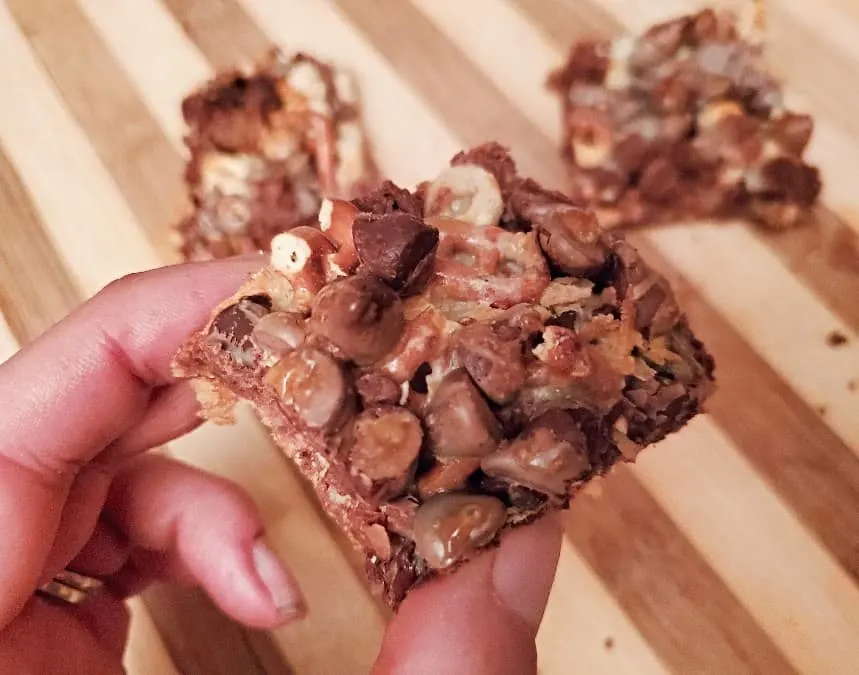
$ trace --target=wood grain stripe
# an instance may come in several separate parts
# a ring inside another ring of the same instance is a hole
[[[123,660],[123,666],[128,675],[181,675],[173,663],[145,605],[140,599],[132,599],[127,603],[131,614],[131,626],[129,639]]]
[[[598,498],[583,493],[562,518],[567,536],[593,568],[663,661],[678,673],[698,671],[719,672],[789,673],[794,671],[783,656],[691,543],[680,532],[653,498],[626,467],[617,467],[609,477],[599,483],[601,490]],[[686,435],[681,432],[677,442],[683,444]]]
[[[0,141],[0,212],[3,218],[3,243],[0,247],[0,309],[12,334],[21,343],[29,342],[68,313],[78,303],[79,291],[44,229],[31,196],[6,155]]]
[[[602,673],[614,675],[667,675],[671,672],[633,624],[593,570],[569,541],[564,541],[555,582],[543,622],[537,637],[540,675],[570,675],[571,671],[593,675]]]
[[[177,259],[169,238],[169,225],[177,218],[185,198],[181,180],[183,165],[170,143],[140,100],[125,74],[113,61],[108,50],[73,0],[56,0],[50,4],[25,0],[8,0],[7,5],[55,85],[65,104],[92,144],[102,162],[116,182],[125,200],[144,228],[162,260],[167,261]]]
[[[256,63],[264,57],[272,45],[270,40],[241,8],[232,0],[162,0],[189,38],[205,56],[209,63],[217,70],[228,70],[246,63]]]
[[[859,642],[859,591],[822,547],[818,546],[790,512],[746,464],[745,459],[707,418],[701,418],[684,430],[683,434],[667,439],[659,451],[644,456],[635,471],[697,549],[719,569],[719,573],[761,627],[768,632],[801,673],[853,673],[857,664],[856,646]]]
[[[85,136],[62,103],[44,72],[28,48],[27,43],[3,2],[0,6],[0,69],[4,90],[4,105],[0,107],[0,135],[3,139],[5,151],[38,208],[41,219],[57,251],[61,253],[78,288],[88,295],[120,276],[152,266],[157,259],[150,243]]]

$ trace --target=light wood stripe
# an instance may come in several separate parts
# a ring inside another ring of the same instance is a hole
[[[0,315],[0,363],[4,362],[16,353],[18,349],[18,344],[9,325],[4,316]]]
[[[659,451],[644,456],[635,471],[695,546],[709,559],[742,602],[801,672],[826,674],[855,672],[859,639],[859,590],[796,520],[790,512],[747,465],[746,461],[707,418],[700,418],[680,435],[666,440]]]
[[[594,572],[572,545],[565,541],[562,549],[555,584],[537,640],[540,675],[568,675],[572,672],[585,673],[589,675],[666,675],[672,671],[660,661],[658,656],[629,619]],[[569,648],[570,644],[576,645],[574,651]]]
[[[19,0],[8,0],[7,5],[56,87],[64,102],[96,151],[102,163],[115,180],[126,202],[142,225],[162,260],[166,262],[177,259],[168,237],[168,226],[185,200],[181,182],[183,164],[146,108],[142,106],[126,76],[111,58],[109,52],[73,0],[58,0],[49,4]]]
[[[54,248],[61,253],[78,287],[89,295],[123,274],[147,268],[156,260],[155,253],[117,189],[116,184],[100,162],[93,149],[62,103],[30,51],[24,38],[4,3],[0,7],[0,69],[2,67],[5,105],[0,106],[0,133],[7,153],[31,195]]]

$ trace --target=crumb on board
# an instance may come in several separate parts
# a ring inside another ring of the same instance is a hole
[[[859,390],[859,380],[855,379],[851,379],[850,381],[849,379],[847,386],[848,390],[852,392],[855,391]]]
[[[844,334],[837,330],[833,330],[826,336],[827,344],[831,347],[839,347],[844,345],[848,342],[848,338]]]
[[[827,407],[823,405],[821,405],[816,407],[816,412],[821,416],[825,416],[827,412]]]
[[[604,645],[605,649],[609,651],[613,649],[615,643],[613,637],[609,636],[607,637],[606,637],[604,641]]]

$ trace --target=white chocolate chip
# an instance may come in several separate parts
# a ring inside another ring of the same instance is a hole
[[[504,209],[504,205],[500,189],[494,176],[488,170],[476,165],[467,164],[448,167],[427,189],[425,216],[439,216],[467,222],[480,227],[497,225]]]
[[[616,40],[612,43],[609,58],[609,67],[604,81],[606,89],[615,90],[621,90],[629,88],[632,83],[632,79],[629,68],[629,61],[635,49],[635,39],[631,37],[625,37]]]

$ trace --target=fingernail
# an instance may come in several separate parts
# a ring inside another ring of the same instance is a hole
[[[554,519],[545,518],[533,525],[509,532],[503,539],[495,557],[492,577],[497,600],[520,617],[536,633],[544,613],[553,582],[560,548],[560,530]]]
[[[256,572],[267,590],[272,601],[276,607],[280,616],[284,622],[301,618],[306,614],[305,606],[296,582],[284,568],[279,559],[262,539],[258,539],[255,543],[253,549],[253,559]]]

